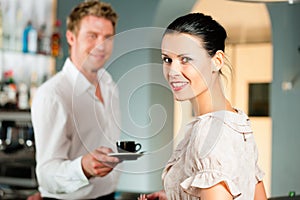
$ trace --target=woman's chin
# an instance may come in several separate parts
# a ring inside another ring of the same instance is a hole
[[[174,99],[177,101],[185,101],[190,99],[191,98],[177,96],[174,95]]]

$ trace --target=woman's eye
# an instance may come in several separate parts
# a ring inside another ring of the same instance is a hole
[[[172,61],[172,59],[167,57],[164,57],[162,58],[163,62],[167,63],[171,63]]]
[[[181,62],[183,64],[185,64],[189,62],[190,60],[191,62],[191,58],[187,57],[182,57]]]

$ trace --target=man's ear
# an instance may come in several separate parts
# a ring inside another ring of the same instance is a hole
[[[215,72],[220,71],[224,64],[225,60],[225,55],[223,51],[219,50],[218,50],[215,54],[212,59],[213,65],[213,70],[212,68],[213,72]]]
[[[67,30],[66,33],[66,38],[69,45],[70,46],[72,46],[73,42],[74,44],[75,37],[74,33],[69,30]]]

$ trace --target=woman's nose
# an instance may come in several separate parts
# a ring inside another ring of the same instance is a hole
[[[174,62],[173,62],[170,67],[169,71],[169,75],[175,76],[180,74],[180,63]]]

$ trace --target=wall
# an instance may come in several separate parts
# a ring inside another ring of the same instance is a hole
[[[272,196],[280,196],[287,195],[289,191],[296,191],[299,195],[300,191],[300,175],[299,171],[300,165],[300,158],[299,154],[300,150],[299,118],[300,108],[299,104],[300,94],[300,81],[296,79],[293,88],[289,91],[284,91],[280,88],[283,81],[289,81],[299,76],[300,68],[299,59],[300,61],[300,55],[298,49],[300,45],[300,25],[299,21],[300,17],[300,4],[289,5],[286,3],[275,3],[267,5],[270,15],[272,23],[273,56],[273,82],[271,88],[271,114],[273,122],[272,128],[273,132],[272,147],[272,184],[271,188]]]
[[[122,139],[134,139],[142,143],[143,149],[149,153],[136,161],[124,163],[123,171],[118,188],[120,191],[139,192],[150,192],[162,189],[161,180],[161,173],[173,150],[173,99],[172,94],[164,79],[162,74],[160,48],[161,37],[164,29],[158,27],[164,27],[177,16],[189,12],[194,2],[189,0],[183,6],[181,0],[143,1],[139,0],[131,1],[129,7],[127,1],[121,2],[117,0],[111,2],[118,12],[120,16],[115,43],[116,48],[112,56],[111,62],[108,69],[117,81],[120,88],[121,104],[123,116],[122,127]],[[168,8],[172,5],[172,9]]]
[[[57,58],[56,59],[56,71],[62,70],[61,69],[62,67],[66,58],[68,57],[68,47],[65,35],[66,25],[66,18],[67,16],[70,12],[73,6],[82,1],[83,0],[78,0],[66,1],[56,0],[57,6],[57,19],[61,21],[61,25],[60,30],[62,42],[62,51],[61,55]]]
[[[234,106],[241,109],[245,112],[249,114],[248,108],[249,98],[249,83],[272,83],[272,44],[268,43],[255,43],[253,44],[244,44],[228,45],[226,51],[233,68],[233,76],[231,96],[231,101]],[[259,157],[258,164],[265,173],[265,177],[263,179],[268,198],[271,196],[271,168],[272,146],[272,122],[271,117],[251,117],[250,119],[256,142],[258,147]]]

